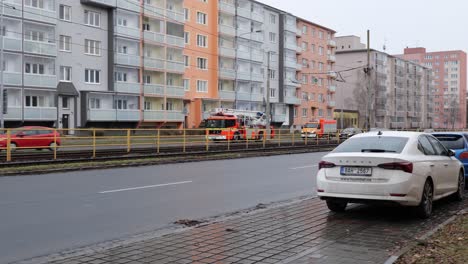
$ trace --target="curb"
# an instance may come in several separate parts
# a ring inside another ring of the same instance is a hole
[[[418,240],[425,240],[441,229],[455,220],[459,216],[463,214],[468,213],[468,209],[462,209],[455,214],[451,217],[431,230],[425,233],[421,236],[416,239]],[[396,262],[400,257],[410,250],[416,246],[418,242],[413,241],[388,258],[384,263],[385,264],[392,264]]]

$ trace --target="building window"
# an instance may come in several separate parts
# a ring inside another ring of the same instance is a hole
[[[99,70],[89,69],[85,69],[85,83],[94,84],[99,84],[100,82],[100,72]]]
[[[183,83],[184,89],[185,91],[189,91],[190,89],[190,80],[188,79],[183,79]]]
[[[188,32],[184,32],[184,42],[185,44],[189,44],[190,42],[190,33]]]
[[[207,69],[207,59],[205,58],[197,58],[197,68],[200,69]]]
[[[272,24],[276,24],[276,15],[272,14],[270,14],[270,23]]]
[[[302,65],[303,67],[307,67],[308,69],[309,65],[308,60],[304,58],[302,60]]]
[[[25,37],[25,39],[29,40],[36,41],[44,42],[45,40],[45,33],[40,31],[26,30]]]
[[[315,51],[315,44],[312,44],[311,47],[311,52],[314,53]]]
[[[306,108],[302,108],[302,117],[307,117],[308,113],[308,109]]]
[[[198,34],[197,37],[197,46],[202,47],[207,47],[207,36],[201,35]]]
[[[85,10],[84,13],[84,21],[85,25],[96,27],[100,27],[100,13],[87,10]]]
[[[324,53],[324,48],[320,46],[319,47],[319,55],[323,55]]]
[[[36,96],[28,95],[26,96],[25,97],[25,107],[42,107],[46,104],[44,104],[45,99],[44,96]]]
[[[324,35],[324,32],[323,31],[319,31],[319,38],[322,39],[323,39]]]
[[[308,32],[307,28],[308,29],[306,25],[303,25],[302,28],[302,32],[303,34],[307,34],[307,30]]]
[[[127,73],[123,72],[115,72],[115,81],[118,82],[127,82]]]
[[[113,109],[118,109],[123,110],[128,109],[128,107],[127,100],[123,99],[115,99],[114,101],[114,105]]]
[[[275,43],[276,43],[276,34],[272,32],[269,33],[270,42]]]
[[[60,81],[62,81],[71,82],[72,78],[72,68],[68,66],[60,66]]]
[[[321,117],[323,116],[323,109],[319,109],[318,112],[318,116]]]
[[[60,5],[59,8],[59,19],[66,21],[71,21],[71,7],[69,6],[64,5]]]
[[[65,109],[69,109],[69,98],[67,97],[62,97],[62,108]]]
[[[271,69],[268,70],[268,75],[270,79],[275,79],[276,77],[276,71]]]
[[[189,67],[190,65],[190,60],[189,56],[185,55],[184,56],[184,63],[185,67]]]
[[[208,91],[208,81],[198,80],[197,81],[197,92],[202,92],[207,93]]]
[[[127,54],[128,52],[128,47],[125,45],[123,45],[119,44],[117,48],[117,52],[121,54]]]
[[[151,84],[151,76],[149,75],[144,75],[143,78],[143,83],[146,84]]]
[[[197,23],[200,24],[206,25],[207,23],[207,14],[201,12],[197,12]]]
[[[307,49],[308,43],[306,42],[302,42],[302,49],[303,51],[307,51]]]
[[[151,106],[151,102],[149,101],[145,101],[144,104],[144,110],[151,110],[152,109]]]
[[[277,92],[275,91],[277,91],[276,88],[270,88],[270,97],[272,98],[276,98],[276,96]]]
[[[99,109],[101,108],[100,99],[98,98],[90,98],[90,108],[93,109]]]
[[[45,74],[44,67],[45,69],[44,64],[34,63],[25,63],[25,73],[32,74],[38,74],[42,75]]]
[[[127,19],[120,17],[117,19],[117,24],[120,26],[127,27]]]
[[[182,9],[184,10],[184,17],[185,21],[188,21],[190,19],[189,14],[190,16],[189,10],[186,8]]]
[[[44,9],[44,0],[25,0],[24,2],[26,6],[34,7],[37,8]]]
[[[85,54],[92,55],[100,55],[101,43],[100,41],[91,40],[87,39],[85,39]]]
[[[293,113],[295,118],[297,117],[297,107],[294,107]]]
[[[70,36],[60,35],[59,40],[59,47],[60,51],[62,51],[71,52],[71,38]]]

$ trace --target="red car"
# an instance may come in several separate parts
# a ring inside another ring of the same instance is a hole
[[[12,151],[16,150],[17,148],[34,149],[40,149],[47,148],[53,150],[55,146],[59,146],[61,143],[60,135],[55,129],[46,127],[32,126],[28,126],[24,127],[16,128],[10,130],[10,147]],[[7,141],[7,136],[5,131],[3,134],[0,134],[0,149],[6,149]],[[55,144],[54,141],[54,133],[55,135]]]

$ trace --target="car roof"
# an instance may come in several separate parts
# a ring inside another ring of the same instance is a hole
[[[410,138],[417,137],[421,135],[428,135],[428,133],[419,132],[399,131],[372,131],[370,132],[362,133],[355,136],[352,138],[357,137],[355,138],[374,136],[378,136],[387,137],[385,136],[392,137],[406,137]]]
[[[40,126],[25,126],[16,128],[17,129],[33,129],[52,130],[52,128]]]

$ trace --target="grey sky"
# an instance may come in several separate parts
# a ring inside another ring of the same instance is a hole
[[[311,21],[333,29],[337,31],[337,35],[358,35],[364,43],[367,29],[371,29],[371,47],[380,50],[386,41],[387,52],[391,54],[402,54],[404,47],[425,46],[428,51],[449,50],[461,50],[468,51],[468,1],[464,0],[393,0],[389,1],[375,0],[257,0]]]

